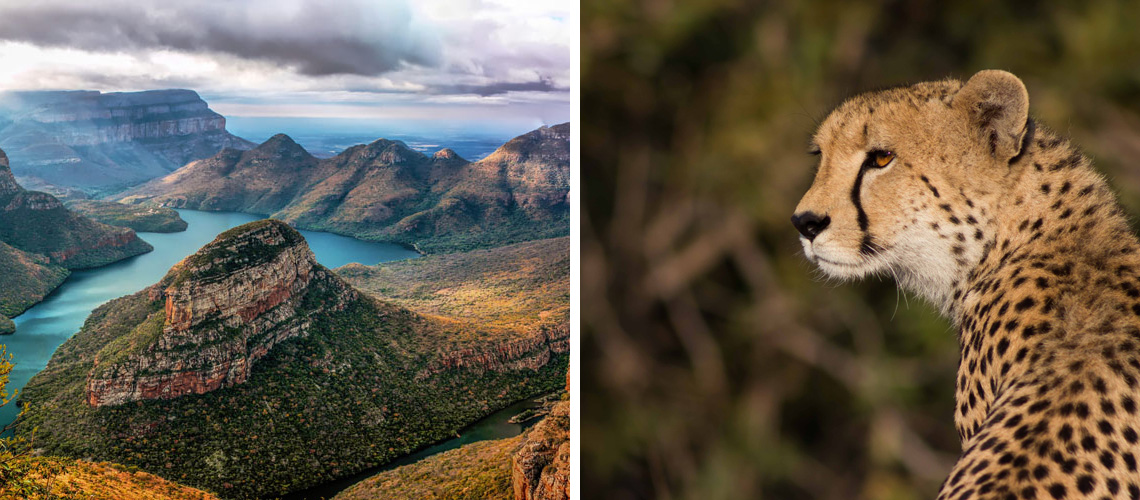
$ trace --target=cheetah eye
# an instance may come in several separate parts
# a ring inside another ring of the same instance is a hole
[[[879,150],[875,150],[868,153],[868,159],[867,166],[874,168],[883,168],[889,165],[895,157],[894,153],[890,151]]]

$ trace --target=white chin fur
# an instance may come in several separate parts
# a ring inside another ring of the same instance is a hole
[[[876,272],[880,266],[875,262],[860,256],[855,259],[848,259],[832,257],[829,252],[817,252],[812,243],[801,236],[800,240],[806,257],[818,266],[828,277],[842,279],[856,279],[865,277]]]

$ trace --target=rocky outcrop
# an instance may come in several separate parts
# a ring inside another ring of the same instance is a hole
[[[529,431],[522,445],[512,458],[512,487],[514,500],[565,500],[569,499],[570,447],[569,435],[570,429],[569,402],[558,402],[552,409],[550,415]]]
[[[516,340],[490,344],[478,347],[470,347],[442,353],[425,370],[418,374],[417,378],[421,379],[452,369],[461,369],[481,373],[488,371],[503,372],[524,369],[537,370],[549,363],[553,355],[570,352],[570,333],[568,324],[552,324],[542,328],[528,337]]]
[[[335,311],[357,295],[315,262],[313,254],[297,232],[280,221],[266,220],[245,225],[225,233],[174,268],[163,281],[147,290],[149,301],[162,305],[124,341],[101,350],[87,380],[87,402],[92,406],[115,405],[137,400],[174,398],[188,394],[199,394],[246,382],[254,364],[280,342],[307,334],[310,320],[298,302],[312,285],[335,290],[322,308]]]
[[[137,183],[169,172],[191,161],[212,155],[225,147],[248,148],[253,144],[227,133],[225,118],[211,110],[195,91],[177,89],[124,93],[102,93],[95,91],[0,92],[0,146],[7,148],[19,166],[16,174],[39,179],[54,185],[92,189],[115,185]]]

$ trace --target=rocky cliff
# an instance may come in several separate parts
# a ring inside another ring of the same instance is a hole
[[[515,500],[567,500],[569,496],[570,462],[570,429],[569,402],[564,401],[555,404],[550,414],[529,431],[521,446],[512,459],[512,487]]]
[[[164,280],[146,291],[149,301],[163,305],[140,323],[130,335],[110,344],[99,352],[87,380],[86,399],[90,406],[114,405],[137,400],[175,398],[189,394],[200,394],[246,382],[255,363],[280,342],[309,333],[309,313],[299,308],[299,300],[315,280],[339,292],[323,305],[324,311],[335,311],[356,296],[350,288],[336,285],[334,276],[316,263],[314,256],[298,233],[280,221],[266,220],[225,233],[171,270]]]
[[[209,210],[231,210],[270,215],[304,228],[328,231],[360,238],[408,243],[429,254],[499,246],[515,242],[559,236],[569,233],[569,124],[542,128],[511,140],[485,159],[471,164],[447,148],[427,157],[401,142],[381,139],[370,144],[354,146],[332,158],[317,160],[282,134],[247,152],[223,151],[213,157],[190,164],[173,173],[120,194],[123,202]]]
[[[510,371],[524,369],[537,370],[548,364],[554,355],[570,353],[570,333],[568,324],[544,326],[525,338],[491,343],[483,345],[443,351],[431,364],[417,375],[418,378],[425,378],[431,375],[454,369],[467,370],[477,372],[488,371]]]
[[[225,147],[249,148],[252,144],[227,132],[225,118],[209,109],[207,104],[192,90],[158,90],[153,91],[122,93],[102,93],[95,91],[62,91],[8,92],[0,93],[0,146],[8,150],[18,165],[16,175],[37,179],[50,184],[96,191],[134,184],[168,173],[190,161],[210,156]]]

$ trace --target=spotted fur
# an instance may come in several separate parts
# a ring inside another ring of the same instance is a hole
[[[1140,499],[1140,245],[1105,181],[1069,142],[1028,117],[1028,95],[1021,81],[1005,71],[981,71],[964,84],[952,79],[857,96],[833,110],[813,138],[821,158],[816,180],[797,208],[797,215],[810,212],[830,217],[830,224],[812,239],[802,238],[805,254],[830,276],[846,279],[890,272],[902,287],[928,298],[956,323],[961,351],[957,379],[955,421],[964,451],[941,488],[938,499]],[[891,151],[896,157],[886,168],[867,168],[866,156],[875,150]],[[876,245],[871,253],[865,250],[867,240]]]

